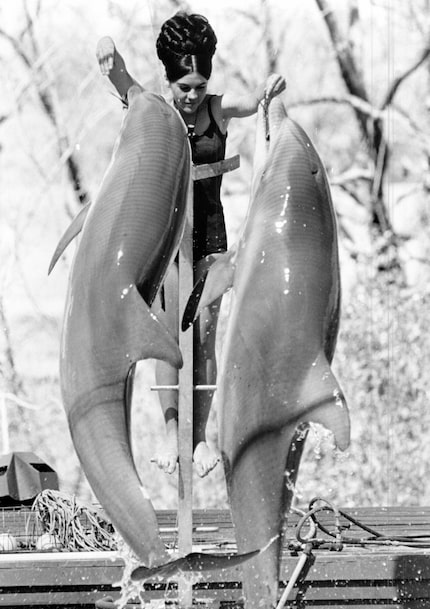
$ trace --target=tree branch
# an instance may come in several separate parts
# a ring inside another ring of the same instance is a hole
[[[412,74],[429,58],[430,54],[430,45],[427,45],[423,50],[421,54],[414,64],[413,64],[394,80],[386,94],[385,98],[381,105],[381,109],[384,109],[391,104],[396,93],[401,84]]]
[[[45,113],[55,130],[60,157],[65,155],[65,163],[70,181],[71,185],[80,204],[84,204],[89,200],[89,196],[86,190],[82,185],[82,179],[80,166],[77,160],[69,143],[69,138],[64,126],[60,120],[58,107],[55,101],[53,88],[47,83],[48,79],[43,77],[43,69],[46,69],[46,61],[40,61],[40,53],[38,45],[34,32],[34,24],[26,3],[24,3],[27,24],[24,31],[29,37],[34,57],[32,57],[25,51],[23,43],[0,27],[0,35],[8,41],[12,46],[15,52],[23,62],[32,75],[32,80],[40,102]],[[72,151],[66,155],[64,154],[71,149]],[[40,8],[39,2],[36,9]]]
[[[13,393],[17,395],[24,393],[22,380],[20,378],[16,368],[14,353],[11,340],[10,331],[10,326],[5,312],[3,298],[4,297],[0,296],[0,321],[6,343],[5,348],[6,366],[7,370],[4,371],[4,376],[8,386]]]
[[[348,90],[351,94],[368,102],[368,97],[364,82],[363,76],[355,61],[349,41],[341,34],[332,10],[326,0],[315,0],[321,12],[327,26],[336,56],[336,57],[343,79]]]
[[[287,107],[291,108],[325,103],[334,104],[342,104],[351,106],[353,109],[358,111],[367,118],[380,119],[385,116],[385,112],[377,108],[368,101],[351,94],[349,95],[327,95],[315,98],[303,99],[298,100],[292,103]]]
[[[355,109],[357,109],[369,118],[373,120],[386,120],[388,111],[394,111],[402,121],[406,127],[410,129],[418,138],[427,154],[430,150],[430,136],[422,132],[422,126],[415,122],[413,118],[403,109],[397,105],[391,103],[390,108],[381,109],[353,95],[327,95],[315,98],[300,99],[288,105],[288,109],[298,108],[305,106],[321,104],[333,104],[348,105]]]

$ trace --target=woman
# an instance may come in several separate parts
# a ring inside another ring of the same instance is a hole
[[[172,98],[171,102],[179,112],[188,130],[194,164],[212,163],[224,159],[228,124],[231,118],[247,117],[255,113],[262,98],[269,100],[286,89],[284,77],[274,74],[253,92],[239,97],[232,95],[209,95],[207,91],[217,40],[214,31],[205,17],[180,11],[162,25],[156,44],[157,55],[163,64]],[[227,249],[227,244],[223,210],[220,198],[222,176],[199,180],[194,183],[194,222],[193,245],[194,277],[195,282],[205,273],[216,258]],[[219,299],[201,313],[194,330],[194,383],[208,385],[216,383],[215,337],[220,305]],[[206,427],[213,395],[213,391],[197,391],[194,402],[193,443],[193,458],[197,473],[203,477],[214,468],[219,459],[215,451],[208,446],[206,439]],[[130,85],[137,84],[127,70],[124,60],[109,37],[104,37],[99,41],[96,52],[102,74],[107,75],[125,102]],[[175,470],[178,457],[177,425],[178,415],[176,392],[160,392],[160,401],[166,423],[167,436],[166,449],[153,460],[166,472],[171,473]],[[178,334],[178,277],[177,268],[171,268],[164,285],[165,307],[172,333]],[[177,385],[177,371],[161,360],[156,367],[157,383]]]

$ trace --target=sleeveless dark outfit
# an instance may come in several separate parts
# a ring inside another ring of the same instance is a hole
[[[194,264],[209,254],[227,251],[227,241],[224,215],[220,195],[222,175],[194,181],[194,217],[193,250]],[[206,100],[210,123],[204,134],[197,135],[193,132],[189,133],[192,155],[192,161],[196,165],[216,162],[225,159],[226,139],[228,134],[223,134],[214,118],[211,107],[212,99],[216,96],[210,95]]]

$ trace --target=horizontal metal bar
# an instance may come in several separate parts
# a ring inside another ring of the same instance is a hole
[[[179,389],[179,385],[154,385],[150,387],[151,391],[178,391]],[[195,385],[192,389],[199,391],[212,391],[216,390],[217,386],[215,385]]]
[[[208,384],[209,385],[205,385],[201,384],[203,385],[195,385],[194,388],[195,390],[206,391],[204,390],[212,391],[216,390],[217,386]]]
[[[175,391],[179,390],[179,385],[155,385],[150,387],[151,391]]]

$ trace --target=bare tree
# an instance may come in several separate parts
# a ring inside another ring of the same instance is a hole
[[[21,395],[24,391],[23,382],[19,375],[16,367],[14,349],[12,343],[10,325],[5,310],[3,297],[0,294],[0,323],[3,331],[3,335],[5,343],[4,352],[4,362],[0,362],[0,375],[3,376],[5,388],[16,395]]]
[[[48,62],[40,49],[35,30],[35,22],[40,14],[41,1],[37,2],[33,15],[30,11],[26,0],[23,1],[24,25],[19,34],[13,35],[0,28],[0,36],[10,44],[18,57],[31,75],[31,80],[42,108],[54,130],[59,157],[65,163],[69,179],[78,202],[83,205],[89,200],[88,192],[83,184],[82,173],[79,163],[74,152],[65,126],[62,120],[55,88],[49,73]]]
[[[384,122],[384,111],[393,105],[394,99],[401,85],[423,64],[427,61],[430,55],[430,41],[425,44],[415,61],[390,83],[381,102],[377,104],[372,99],[365,83],[362,66],[350,39],[340,26],[336,14],[330,5],[328,0],[315,0],[327,27],[342,80],[349,95],[351,103],[372,162],[373,170],[369,185],[371,225],[375,228],[377,233],[386,237],[386,242],[396,245],[396,240],[390,220],[385,199],[384,186],[384,177],[387,169],[390,156],[390,145],[385,133]],[[350,0],[349,11],[349,25],[351,29],[359,20],[359,10],[357,0]]]

